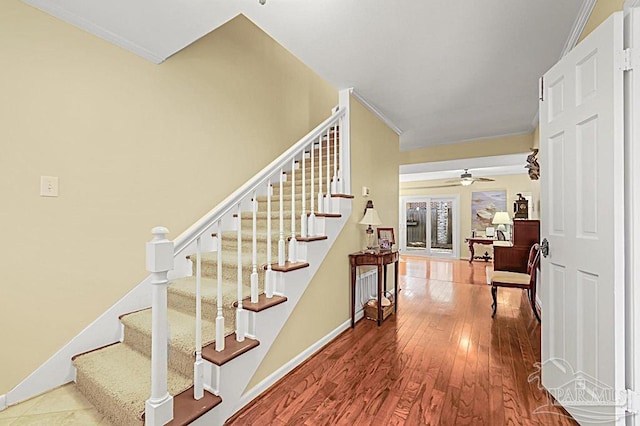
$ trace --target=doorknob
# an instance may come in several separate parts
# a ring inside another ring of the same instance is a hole
[[[547,239],[545,238],[544,238],[541,244],[541,250],[542,254],[545,258],[548,256],[549,252],[549,243]]]

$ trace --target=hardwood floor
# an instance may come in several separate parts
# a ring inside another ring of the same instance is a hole
[[[491,319],[491,294],[485,276],[486,263],[403,257],[400,264],[399,312],[386,320],[379,329],[373,321],[360,320],[354,329],[345,331],[326,347],[271,388],[249,406],[228,421],[227,425],[483,425],[575,424],[564,411],[548,404],[546,395],[529,376],[537,371],[534,363],[540,359],[540,328],[533,316],[525,294],[517,289],[499,289],[497,315]]]

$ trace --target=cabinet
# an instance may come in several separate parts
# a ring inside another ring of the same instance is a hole
[[[494,244],[494,269],[499,270],[526,273],[528,255],[532,245],[539,242],[540,238],[540,224],[539,220],[514,220],[512,233],[513,239],[511,244]]]

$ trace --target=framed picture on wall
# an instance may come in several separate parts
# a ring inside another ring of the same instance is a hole
[[[391,247],[391,245],[395,244],[394,229],[392,228],[384,228],[381,227],[377,228],[377,237],[379,242],[384,239],[388,240],[389,243]]]
[[[497,191],[492,191],[472,192],[471,203],[471,214],[472,218],[471,229],[475,229],[477,231],[484,232],[486,228],[492,226],[492,219],[496,212],[503,212],[507,211],[506,194],[506,190],[501,190]]]

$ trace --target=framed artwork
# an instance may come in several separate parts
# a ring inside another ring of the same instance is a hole
[[[384,239],[379,239],[379,246],[381,250],[391,250],[391,245],[390,240],[382,238]]]
[[[492,219],[496,212],[500,211],[507,212],[506,195],[506,190],[501,190],[499,191],[492,191],[472,192],[471,201],[471,214],[472,218],[471,229],[477,232],[485,232],[487,227],[492,227]]]
[[[379,242],[384,239],[388,240],[390,246],[394,244],[395,244],[394,229],[392,228],[384,228],[381,227],[377,228],[377,237]]]

